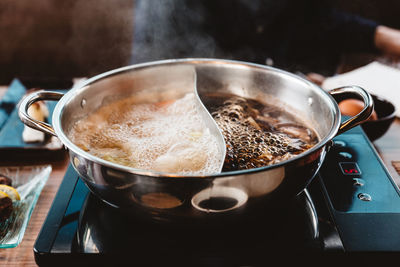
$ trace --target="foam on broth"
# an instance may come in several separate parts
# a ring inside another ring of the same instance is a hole
[[[221,162],[217,141],[206,126],[196,108],[195,98],[194,94],[187,94],[181,99],[151,104],[136,103],[135,97],[127,98],[110,103],[102,107],[87,117],[77,121],[70,131],[69,136],[74,143],[84,150],[96,156],[108,161],[123,165],[140,169],[172,173],[204,175],[219,172]]]

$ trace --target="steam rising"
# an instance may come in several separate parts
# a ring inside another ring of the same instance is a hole
[[[163,59],[189,57],[215,57],[218,49],[214,39],[200,26],[204,23],[205,17],[205,11],[203,7],[195,1],[188,3],[190,1],[176,0],[163,0],[154,5],[154,1],[136,1],[135,12],[134,34],[133,55],[133,63]]]

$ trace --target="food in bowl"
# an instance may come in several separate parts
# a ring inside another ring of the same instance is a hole
[[[373,141],[383,136],[387,131],[396,117],[396,109],[394,105],[389,101],[381,97],[375,95],[371,95],[373,99],[374,103],[374,110],[371,115],[369,119],[364,123],[361,126],[370,140]],[[340,101],[338,105],[342,115],[353,116],[358,113],[363,109],[362,101],[355,99],[345,99],[347,100]]]
[[[196,110],[194,94],[188,94],[180,99],[160,102],[151,104],[137,103],[135,97],[115,101],[102,107],[87,117],[78,121],[70,132],[71,140],[84,150],[96,156],[108,161],[136,168],[163,172],[187,174],[203,174],[219,172],[220,160],[218,156],[217,142],[204,123]],[[287,160],[309,149],[318,142],[318,137],[314,130],[308,127],[292,114],[276,106],[255,100],[232,95],[214,95],[203,100],[206,106],[210,108],[211,114],[222,132],[225,140],[227,151],[222,171],[232,171],[262,167]]]
[[[340,110],[342,114],[342,115],[349,116],[354,116],[361,112],[362,111],[364,107],[364,103],[360,100],[356,99],[345,99],[338,104]],[[377,120],[378,117],[376,111],[374,110],[368,120],[370,121],[373,120]]]
[[[17,190],[13,187],[12,186],[12,179],[7,176],[3,174],[0,174],[0,223],[5,221],[10,217],[13,210],[13,203],[20,200],[20,196]]]

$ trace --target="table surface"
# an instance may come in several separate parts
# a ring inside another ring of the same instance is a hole
[[[14,248],[6,249],[0,249],[0,266],[37,266],[34,259],[33,246],[52,203],[69,163],[67,153],[65,153],[64,157],[56,161],[48,162],[52,165],[53,170],[47,182],[42,191],[32,215],[23,239],[20,245]],[[400,176],[396,169],[400,171],[400,119],[397,117],[386,134],[382,137],[374,142],[375,147],[380,155],[395,182],[399,187],[400,183]],[[23,162],[18,162],[18,166],[24,164]]]

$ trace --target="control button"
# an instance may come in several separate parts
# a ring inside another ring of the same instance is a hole
[[[343,141],[339,140],[335,140],[334,142],[334,146],[339,147],[345,147],[346,145],[347,144]]]
[[[361,171],[356,162],[339,162],[339,165],[341,170],[344,175],[361,175]]]
[[[363,201],[371,201],[372,199],[372,198],[369,194],[365,193],[359,193],[358,196],[359,199]]]
[[[352,154],[351,154],[347,152],[339,152],[339,155],[343,158],[347,159],[351,159],[353,157]]]
[[[364,186],[365,182],[363,179],[357,178],[353,178],[353,185],[356,186]]]

